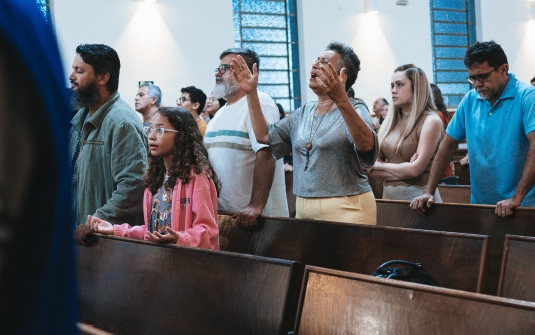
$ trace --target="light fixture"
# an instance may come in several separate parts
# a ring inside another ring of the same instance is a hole
[[[404,5],[402,6],[408,5],[409,1],[410,0],[397,0],[396,3],[396,5]]]
[[[379,12],[378,0],[365,0],[364,5],[365,3],[365,12],[368,13],[378,14]]]

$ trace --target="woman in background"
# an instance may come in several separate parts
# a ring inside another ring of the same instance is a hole
[[[411,64],[398,67],[394,72],[391,83],[392,97],[394,108],[392,112],[388,114],[379,131],[379,157],[375,165],[369,171],[371,176],[384,181],[383,194],[383,199],[410,200],[421,194],[428,180],[431,166],[444,132],[441,120],[437,114],[427,77],[421,69]],[[440,200],[440,196],[437,191],[434,198]]]

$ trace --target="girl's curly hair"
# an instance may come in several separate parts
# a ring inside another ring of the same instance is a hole
[[[167,118],[169,122],[178,133],[174,133],[175,137],[174,150],[171,157],[171,166],[167,174],[169,176],[165,186],[172,189],[175,185],[178,177],[185,185],[191,179],[190,174],[191,166],[194,166],[194,172],[197,174],[204,172],[214,181],[218,197],[220,193],[221,184],[208,158],[208,153],[203,143],[203,139],[196,122],[192,115],[187,111],[181,108],[160,107],[156,112]],[[149,150],[148,157],[149,165],[144,177],[145,185],[150,191],[154,195],[163,184],[166,169],[163,158],[152,156]]]

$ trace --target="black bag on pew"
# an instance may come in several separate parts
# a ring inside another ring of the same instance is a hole
[[[378,267],[372,276],[399,280],[421,284],[435,286],[440,286],[435,278],[432,277],[428,272],[424,270],[421,263],[417,263],[401,260],[391,260]]]

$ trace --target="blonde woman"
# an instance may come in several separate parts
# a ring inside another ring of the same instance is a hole
[[[440,142],[444,135],[442,122],[436,111],[429,83],[424,72],[412,64],[407,64],[397,68],[392,76],[391,87],[393,106],[393,112],[389,113],[382,124],[378,135],[379,141],[379,156],[377,162],[370,171],[371,176],[384,181],[383,194],[383,199],[410,200],[421,194],[427,183],[431,166]],[[440,196],[436,190],[435,197],[440,203]]]

